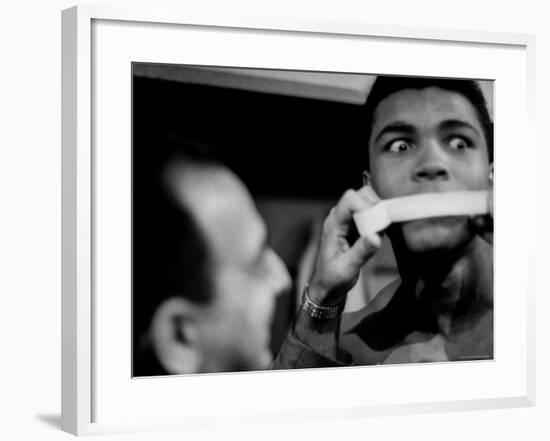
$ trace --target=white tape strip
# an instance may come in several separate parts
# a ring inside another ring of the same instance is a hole
[[[416,195],[383,200],[367,210],[357,213],[353,216],[359,233],[363,236],[375,232],[379,232],[385,229],[392,223],[405,222],[419,219],[446,216],[471,216],[488,214],[488,191],[464,191],[462,192],[425,193]]]

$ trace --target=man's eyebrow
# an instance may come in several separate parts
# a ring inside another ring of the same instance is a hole
[[[450,130],[463,128],[467,128],[475,132],[478,136],[482,136],[477,129],[473,125],[466,121],[455,119],[451,119],[449,120],[445,120],[441,122],[437,127],[441,130]]]
[[[411,124],[401,121],[394,121],[384,126],[380,132],[379,132],[374,141],[376,144],[380,138],[388,133],[398,132],[401,133],[412,134],[416,132],[415,127]]]
[[[374,141],[376,144],[380,138],[388,133],[395,133],[395,132],[407,134],[413,134],[417,131],[414,125],[401,121],[395,121],[388,124],[379,132]],[[475,132],[479,137],[481,135],[478,129],[473,125],[466,121],[457,119],[448,119],[450,120],[445,120],[438,124],[438,130],[450,130],[463,128],[467,128]]]

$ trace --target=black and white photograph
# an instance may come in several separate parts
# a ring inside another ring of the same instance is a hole
[[[493,177],[493,80],[243,68],[133,62],[132,74],[132,377],[423,363],[430,362],[485,362],[494,360],[493,296]]]

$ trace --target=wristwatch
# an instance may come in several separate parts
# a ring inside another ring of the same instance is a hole
[[[345,300],[338,305],[327,307],[329,306],[322,306],[318,305],[310,299],[308,294],[309,290],[309,281],[305,286],[303,291],[302,300],[302,308],[307,314],[313,318],[321,320],[328,320],[333,319],[339,316],[342,312],[344,308]]]

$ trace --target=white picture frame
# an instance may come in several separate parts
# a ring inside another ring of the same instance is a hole
[[[77,6],[62,12],[62,371],[62,429],[80,435],[134,431],[179,429],[253,422],[280,422],[315,418],[319,419],[527,406],[535,404],[535,220],[535,144],[531,134],[534,114],[534,39],[533,35],[462,31],[354,23],[320,22],[268,17],[194,16],[180,10],[166,12]],[[127,228],[129,201],[129,103],[130,61],[205,64],[224,66],[470,77],[495,80],[495,155],[498,169],[495,187],[496,224],[495,229],[495,358],[494,362],[357,368],[227,374],[132,380],[125,361],[130,350],[126,326],[129,322],[128,270],[129,242],[127,233],[115,242],[113,236]],[[525,241],[516,245],[516,261],[512,261],[498,240],[508,235],[520,216],[525,224]],[[357,54],[396,54],[406,52],[423,63],[407,63],[387,57],[373,57],[368,68]],[[458,66],[437,66],[432,55],[453,52]],[[215,403],[201,399],[201,391],[206,395],[221,393]],[[525,155],[517,156],[510,151],[520,141]],[[120,209],[117,226],[107,213]],[[182,390],[191,406],[176,402]],[[357,394],[356,384],[364,385],[365,391]],[[384,388],[390,378],[395,390]],[[454,386],[444,381],[452,373]],[[106,298],[104,292],[123,294]],[[117,117],[117,128],[108,123]],[[120,271],[109,273],[114,264]],[[516,329],[510,330],[512,316]]]

